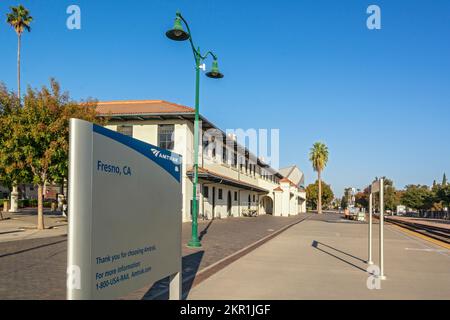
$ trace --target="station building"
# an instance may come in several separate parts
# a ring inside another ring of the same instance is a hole
[[[255,156],[244,146],[239,144],[233,137],[227,139],[225,133],[201,115],[201,136],[199,147],[199,182],[197,192],[199,203],[199,219],[209,219],[268,214],[276,216],[290,216],[306,212],[306,196],[303,173],[295,166],[278,170],[273,168]],[[108,117],[107,128],[182,155],[183,159],[182,176],[183,210],[182,215],[183,221],[190,221],[192,210],[194,138],[194,129],[195,109],[161,100],[144,100],[142,101],[121,101],[99,102],[97,108],[99,117]],[[216,135],[205,137],[204,132],[221,132],[219,140]]]

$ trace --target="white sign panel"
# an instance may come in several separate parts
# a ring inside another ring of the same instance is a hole
[[[373,182],[371,186],[371,193],[375,193],[380,192],[380,180],[376,180],[378,181]]]
[[[181,156],[82,120],[71,119],[70,130],[68,264],[67,295],[69,299],[110,299],[122,297],[131,292],[147,286],[167,276],[179,273],[181,269],[181,208],[182,204],[181,183]]]

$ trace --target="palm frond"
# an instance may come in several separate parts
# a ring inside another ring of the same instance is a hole
[[[29,32],[31,31],[31,29],[30,25],[33,20],[33,17],[31,17],[29,12],[26,8],[21,5],[20,5],[16,7],[11,7],[11,12],[7,14],[7,17],[6,22],[12,26],[18,35],[21,35],[25,30]]]
[[[322,171],[326,166],[328,162],[329,153],[328,148],[326,145],[320,142],[316,142],[313,146],[310,151],[309,159],[311,162],[314,170],[318,172],[318,171]]]

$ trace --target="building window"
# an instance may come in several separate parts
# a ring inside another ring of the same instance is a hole
[[[234,201],[238,201],[238,192],[234,192]]]
[[[237,167],[237,154],[235,151],[233,154],[233,167]]]
[[[256,202],[256,197],[257,196],[253,195],[253,202]]]
[[[203,194],[204,198],[208,199],[209,197],[209,190],[208,186],[203,186]]]
[[[223,199],[223,191],[222,193],[223,190],[222,189],[218,189],[218,199],[221,200]]]
[[[133,126],[131,125],[119,125],[121,126],[117,126],[117,132],[130,137],[133,137]]]
[[[227,164],[227,149],[225,145],[223,147],[222,162],[225,164]]]
[[[158,146],[161,148],[169,150],[173,150],[174,148],[174,125],[159,125],[158,128]]]

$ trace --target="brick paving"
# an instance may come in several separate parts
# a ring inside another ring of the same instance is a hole
[[[0,299],[23,299],[52,300],[65,299],[65,276],[67,253],[67,236],[56,237],[0,243]],[[232,218],[220,220],[204,221],[199,222],[199,233],[202,240],[203,248],[196,250],[190,249],[185,246],[190,237],[190,223],[183,224],[182,234],[183,256],[183,276],[195,275],[198,271],[203,269],[283,227],[303,219],[309,215],[304,214],[299,216],[285,217],[262,216],[255,218]],[[137,291],[126,298],[131,299],[152,298],[158,291],[166,287],[165,280]],[[184,290],[189,290],[191,284],[187,283]]]

